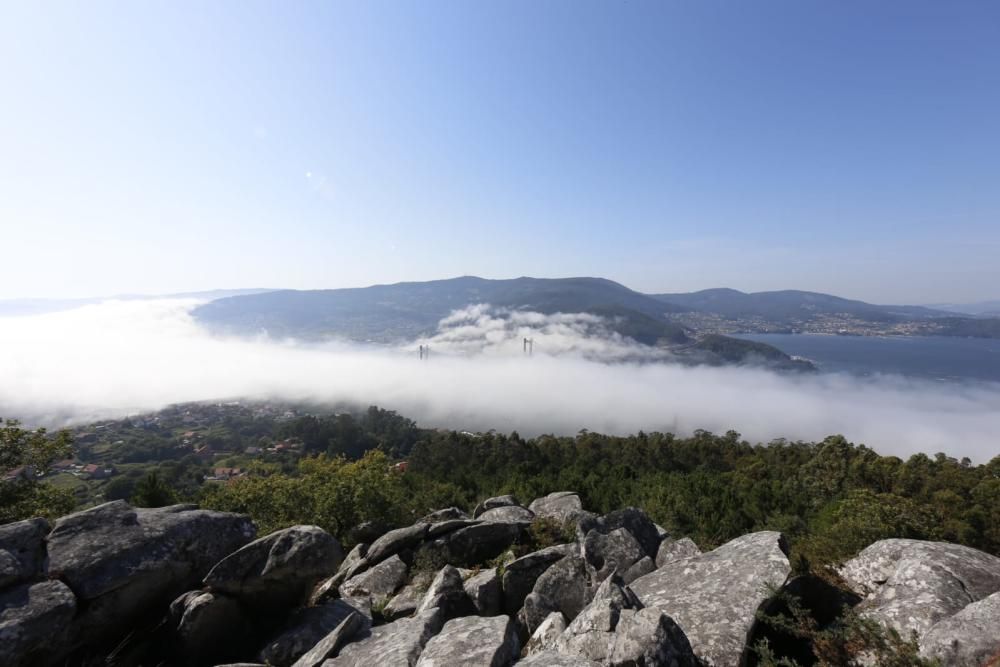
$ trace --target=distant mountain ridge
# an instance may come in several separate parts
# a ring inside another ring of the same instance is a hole
[[[650,295],[662,302],[686,307],[690,310],[714,313],[727,317],[760,317],[774,321],[784,321],[792,318],[813,316],[821,314],[845,314],[874,322],[954,316],[954,313],[922,306],[876,305],[856,300],[852,300],[821,293],[795,290],[789,290],[747,293],[727,288],[716,288],[689,293],[667,293]]]
[[[457,310],[482,302],[500,308],[545,313],[589,313],[605,317],[611,330],[644,344],[672,347],[680,353],[696,356],[699,363],[737,363],[739,359],[762,359],[772,366],[783,359],[787,366],[793,359],[775,349],[774,354],[730,337],[706,338],[710,335],[774,329],[841,332],[846,326],[863,332],[990,337],[1000,337],[1000,319],[963,318],[946,311],[919,306],[877,305],[820,293],[792,290],[752,293],[723,288],[689,293],[642,294],[608,279],[589,277],[546,279],[526,277],[496,280],[464,276],[450,279],[325,290],[280,290],[231,296],[210,301],[194,309],[193,315],[202,325],[221,333],[315,340],[342,339],[359,342],[398,344],[436,333],[440,321]]]
[[[414,339],[434,332],[439,321],[454,311],[478,303],[487,303],[496,307],[528,310],[549,314],[560,312],[586,312],[610,318],[619,332],[643,343],[654,344],[660,341],[682,343],[688,340],[684,328],[667,320],[664,314],[687,311],[686,307],[662,302],[609,280],[598,278],[539,279],[526,277],[504,280],[492,280],[471,276],[423,282],[408,282],[359,288],[302,291],[286,290],[216,300],[195,309],[194,316],[206,325],[229,332],[244,334],[265,331],[273,337],[292,336],[312,338],[341,337],[359,341],[394,342]]]

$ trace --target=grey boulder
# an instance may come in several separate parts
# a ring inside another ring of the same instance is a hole
[[[382,614],[383,618],[391,621],[402,617],[411,615],[417,611],[433,579],[433,574],[428,572],[418,572],[410,583],[406,584],[397,594],[393,596],[383,609]]]
[[[563,655],[554,650],[547,650],[541,652],[535,653],[521,660],[516,663],[517,667],[601,667],[600,663],[595,662],[576,656]]]
[[[43,518],[36,518],[0,526],[0,589],[35,578],[43,572],[46,555],[44,539],[50,530],[50,524]]]
[[[672,540],[668,538],[661,543],[655,558],[655,564],[657,568],[661,567],[667,563],[677,560],[694,556],[699,555],[701,552],[697,545],[689,538],[683,538],[679,540]]]
[[[708,553],[667,563],[657,570],[634,581],[630,586],[644,606],[662,611],[675,621],[687,637],[694,652],[706,665],[725,666],[740,664],[747,638],[754,626],[757,611],[768,598],[767,586],[779,587],[784,584],[790,571],[784,538],[780,533],[767,531],[749,534],[733,540]]]
[[[423,523],[418,523],[413,525],[389,531],[376,540],[369,546],[365,555],[358,567],[352,572],[348,574],[348,578],[365,568],[370,567],[393,555],[405,550],[414,548],[422,542],[427,535],[429,524]]]
[[[483,616],[493,616],[501,613],[501,603],[502,595],[500,579],[495,568],[489,568],[476,573],[470,573],[467,577],[463,571],[464,580],[463,587],[477,614]]]
[[[249,542],[256,531],[246,516],[197,509],[189,505],[150,509],[134,509],[122,501],[115,501],[59,519],[47,539],[50,576],[59,576],[86,605],[74,621],[81,643],[97,643],[117,635],[121,627],[161,604],[165,606],[183,592],[196,587],[215,562]]]
[[[562,614],[557,610],[556,606],[552,601],[537,593],[532,592],[525,599],[521,609],[517,613],[517,619],[519,635],[523,640],[534,634],[541,625],[551,614],[556,613]]]
[[[548,602],[550,606],[545,616],[552,611],[559,611],[571,622],[591,600],[593,591],[587,565],[583,558],[574,555],[563,558],[549,568],[538,578],[533,589],[533,593]]]
[[[365,557],[369,545],[359,542],[344,558],[335,575],[324,580],[314,589],[310,600],[311,604],[316,604],[329,597],[336,597],[337,591],[342,583],[368,567]]]
[[[438,608],[444,619],[448,619],[474,613],[474,608],[464,588],[464,583],[460,573],[454,566],[446,565],[435,576],[431,582],[417,611],[419,614],[434,608]]]
[[[483,512],[478,516],[478,520],[492,522],[513,522],[530,523],[535,517],[534,513],[525,508],[517,506],[507,506],[490,509]]]
[[[935,624],[920,640],[921,655],[927,658],[939,660],[945,666],[974,666],[996,664],[989,661],[1000,657],[1000,591],[979,601],[969,604],[954,615]]]
[[[564,557],[573,553],[576,549],[575,545],[558,545],[527,554],[507,564],[503,572],[502,583],[504,610],[509,614],[516,614],[523,604],[524,600],[532,590],[538,578],[553,564]]]
[[[344,557],[339,542],[331,535],[317,526],[300,525],[281,530],[256,540],[232,553],[217,563],[205,577],[204,582],[211,590],[230,594],[256,605],[286,605],[293,606],[306,598],[316,582],[337,569]]]
[[[213,564],[251,540],[255,532],[252,524],[246,516],[196,509],[188,504],[154,509],[134,509],[122,501],[114,501],[58,519],[47,539],[50,571],[65,580],[78,596],[87,600],[132,586],[141,587],[147,598],[158,583],[168,590],[170,583],[189,580],[210,569]]]
[[[189,661],[199,663],[209,657],[221,658],[243,639],[248,626],[248,622],[239,603],[234,599],[225,595],[208,592],[194,591],[183,595],[172,603],[170,611],[176,623],[175,630],[178,641],[177,651]]]
[[[595,530],[599,533],[606,534],[623,527],[634,537],[641,547],[644,554],[655,558],[661,539],[656,526],[643,510],[632,507],[627,507],[599,517],[589,516],[580,520],[577,527],[578,537],[582,540],[590,531]]]
[[[466,519],[453,519],[429,524],[425,538],[430,540],[462,528],[479,524],[480,520]]]
[[[425,543],[421,548],[422,554],[433,562],[449,563],[458,567],[469,567],[481,565],[505,551],[520,538],[524,531],[525,524],[518,522],[507,523],[497,522],[484,522],[460,528]]]
[[[350,635],[345,627],[337,637],[345,639],[356,631],[370,627],[371,623],[370,613],[365,606],[355,604],[352,599],[337,599],[318,606],[300,608],[291,615],[282,631],[266,642],[258,657],[263,663],[283,667],[294,663],[340,626],[349,618],[353,618]]]
[[[512,620],[506,616],[481,617],[477,616],[468,616],[448,621],[437,635],[430,639],[424,648],[417,663],[418,667],[442,667],[462,665],[464,667],[505,667],[513,662],[518,655],[519,645]]]
[[[864,598],[858,608],[863,614],[895,629],[905,638],[915,631],[920,637],[938,622],[957,613],[967,605],[983,599],[1000,590],[1000,558],[961,545],[905,539],[889,539],[873,543],[838,570],[853,590]]]
[[[8,589],[0,593],[0,664],[10,667],[17,667],[47,663],[59,657],[59,646],[76,611],[77,603],[72,591],[64,584],[58,581],[45,581],[32,584],[22,584]]]
[[[375,600],[387,599],[405,582],[409,567],[402,561],[398,555],[394,555],[370,569],[346,581],[340,587],[340,595],[349,597],[367,594]]]
[[[444,616],[440,609],[433,608],[421,612],[414,616],[371,628],[369,632],[362,632],[357,640],[344,646],[336,657],[323,663],[324,667],[363,667],[400,666],[414,667],[426,643],[439,632],[444,622]]]
[[[623,573],[634,564],[643,558],[647,557],[643,548],[632,534],[624,528],[617,528],[606,533],[602,533],[597,530],[589,530],[584,539],[582,549],[584,557],[595,573],[595,580],[599,582],[604,580],[617,570]]]
[[[532,634],[525,646],[525,654],[530,655],[551,649],[554,649],[556,642],[566,629],[567,625],[565,617],[559,612],[552,612],[539,624]]]
[[[578,494],[570,491],[553,492],[545,497],[538,498],[531,502],[528,508],[537,516],[563,523],[577,519],[582,511],[582,503]]]
[[[622,611],[628,609],[639,609],[641,605],[630,590],[624,586],[619,576],[613,575],[605,580],[596,591],[592,600],[569,625],[556,642],[556,648],[560,653],[577,656],[600,663],[607,663],[611,655],[615,637],[615,633]]]
[[[319,667],[329,658],[335,657],[339,650],[357,634],[368,627],[365,618],[356,612],[351,612],[348,616],[297,660],[293,663],[293,667]],[[267,664],[279,664],[268,661]]]
[[[699,663],[693,652],[687,637],[671,618],[657,609],[621,610],[611,644],[607,664],[616,667],[698,667]]]
[[[473,513],[473,518],[478,518],[486,511],[500,507],[521,506],[520,502],[513,495],[506,495],[490,498],[485,500],[476,506]]]
[[[652,558],[645,556],[628,568],[622,576],[625,584],[628,585],[640,577],[650,573],[656,569],[656,565]]]

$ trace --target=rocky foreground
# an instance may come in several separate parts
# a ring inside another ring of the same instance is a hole
[[[182,506],[137,510],[118,500],[49,523],[38,519],[0,526],[0,665],[213,665],[231,663],[308,667],[416,665],[420,667],[533,665],[726,666],[744,664],[760,630],[756,616],[781,586],[801,596],[820,589],[813,581],[792,575],[783,536],[773,531],[748,534],[703,554],[691,540],[671,538],[639,509],[627,508],[600,517],[583,510],[578,495],[566,491],[537,499],[526,508],[509,496],[486,500],[469,516],[454,507],[432,513],[411,526],[389,531],[345,554],[335,538],[316,526],[295,526],[258,539],[248,517]],[[958,545],[894,539],[874,543],[840,570],[863,614],[918,640],[922,654],[948,665],[987,665],[1000,656],[1000,558]],[[566,542],[523,553],[540,523],[571,528]]]

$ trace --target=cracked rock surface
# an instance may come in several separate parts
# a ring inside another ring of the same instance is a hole
[[[896,629],[905,638],[915,631],[920,638],[938,622],[957,613],[969,604],[982,600],[1000,590],[1000,558],[957,544],[904,539],[887,539],[872,544],[838,570],[853,590],[864,598],[859,607],[864,614]]]

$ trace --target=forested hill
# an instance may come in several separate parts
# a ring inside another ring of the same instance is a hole
[[[525,499],[568,488],[578,491],[587,506],[600,513],[627,506],[640,506],[671,533],[690,536],[705,549],[752,531],[780,530],[791,539],[793,550],[815,563],[839,561],[880,538],[901,537],[954,541],[1000,556],[1000,456],[980,465],[942,455],[916,454],[904,460],[834,436],[817,443],[793,442],[749,443],[733,431],[720,436],[700,431],[689,437],[653,432],[620,437],[582,431],[574,437],[523,438],[517,434],[473,433],[420,428],[402,415],[372,407],[364,411],[306,414],[277,407],[189,404],[149,416],[79,428],[74,449],[83,462],[118,468],[116,476],[90,482],[103,497],[72,495],[57,479],[65,474],[0,483],[0,523],[40,514],[52,516],[70,511],[76,503],[125,498],[141,504],[187,502],[250,514],[266,532],[300,523],[315,523],[351,544],[353,527],[370,520],[391,527],[406,525],[432,509],[453,505],[470,509],[483,498],[511,493]],[[0,444],[35,462],[39,474],[68,453],[54,440],[8,426],[0,429]],[[220,470],[241,473],[227,483],[206,478]],[[154,472],[165,489],[144,488],[147,474]],[[25,463],[9,457],[0,462],[0,473]],[[98,443],[85,439],[100,432]]]
[[[0,472],[32,460],[35,474],[0,477],[0,553],[9,565],[0,584],[6,641],[0,643],[0,665],[114,665],[207,666],[229,664],[308,665],[408,664],[391,656],[419,654],[420,664],[615,665],[880,665],[902,667],[957,667],[992,664],[1000,648],[996,627],[1000,573],[1000,457],[978,466],[944,456],[885,457],[836,435],[817,443],[750,444],[733,431],[720,436],[699,431],[686,438],[655,432],[616,438],[582,431],[572,438],[420,429],[407,418],[371,406],[366,412],[306,415],[271,405],[176,406],[183,439],[229,440],[224,462],[187,454],[178,462],[191,471],[211,465],[212,476],[185,475],[180,487],[152,472],[135,484],[129,503],[110,499],[111,483],[105,482],[103,503],[68,516],[67,491],[51,485],[45,473],[72,446],[67,433],[51,436],[0,423]],[[162,429],[168,414],[125,419],[131,429]],[[894,626],[901,608],[909,610],[902,628]],[[471,661],[485,652],[503,659]],[[125,424],[100,423],[103,432]],[[528,657],[516,660],[522,641]]]
[[[645,344],[685,342],[686,335],[682,327],[665,319],[665,313],[684,311],[684,307],[664,303],[611,281],[598,278],[541,279],[524,277],[507,280],[491,280],[467,276],[445,280],[378,285],[364,288],[298,291],[287,290],[215,300],[196,309],[194,315],[202,323],[213,328],[239,334],[255,334],[265,331],[271,335],[315,338],[340,337],[358,341],[393,342],[411,340],[434,332],[439,321],[453,311],[473,304],[486,303],[496,307],[527,310],[545,313],[591,313],[607,317],[619,332]]]
[[[759,317],[778,324],[799,318],[828,314],[849,315],[864,320],[877,322],[934,318],[955,314],[919,306],[891,305],[877,305],[815,292],[789,290],[749,293],[727,288],[718,288],[689,293],[671,293],[651,295],[662,302],[691,310],[718,314],[730,318],[744,318]]]

